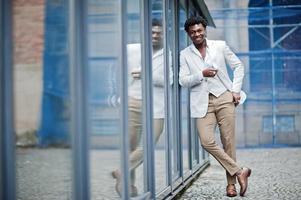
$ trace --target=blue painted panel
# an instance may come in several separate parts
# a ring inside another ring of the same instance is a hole
[[[45,8],[45,33],[44,40],[45,44],[43,62],[43,91],[40,127],[38,131],[39,146],[58,145],[69,145],[70,141],[69,137],[70,113],[69,88],[69,80],[68,44],[68,1],[66,0],[59,1],[47,0]]]

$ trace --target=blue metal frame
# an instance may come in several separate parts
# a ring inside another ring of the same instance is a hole
[[[154,175],[155,169],[154,165],[155,161],[154,156],[154,149],[153,124],[153,116],[152,93],[152,55],[151,32],[151,10],[152,0],[147,0],[145,1],[141,1],[141,19],[142,53],[142,86],[143,108],[143,122],[144,142],[144,174],[146,178],[144,179],[145,187],[145,192],[150,191],[151,195],[151,198],[155,198],[155,179]]]
[[[127,20],[127,0],[122,0],[120,7],[120,30],[121,44],[120,53],[121,57],[119,63],[120,69],[121,91],[120,90],[121,98],[121,128],[120,132],[121,134],[121,167],[123,176],[122,177],[122,199],[129,199],[130,194],[129,193],[129,145],[128,116],[128,80],[127,76],[128,72],[127,61]]]
[[[2,42],[4,41],[4,32],[3,34],[4,28],[3,22],[4,20],[4,16],[2,15],[3,11],[3,0],[0,0],[0,77],[1,75],[0,80],[0,129],[1,133],[3,132],[4,123],[3,122],[4,116],[2,116],[3,102],[2,104],[4,94],[2,94],[3,90],[2,89],[4,82],[2,75],[3,74],[5,74],[1,71],[4,69],[3,63],[4,57],[3,53],[4,54],[2,46],[3,46]],[[4,194],[3,192],[5,191],[4,186],[3,177],[5,173],[2,165],[0,165],[0,196],[1,200],[4,196]],[[1,161],[4,160],[4,154],[3,156],[4,150],[5,149],[2,149],[4,139],[2,134],[1,135],[0,133],[0,159]]]
[[[1,172],[0,181],[0,199],[7,200],[12,200],[16,199],[16,191],[15,158],[15,133],[13,123],[13,112],[14,114],[13,105],[13,64],[12,60],[13,58],[12,22],[12,1],[8,0],[1,0],[0,5],[0,64],[0,135],[0,153],[1,163],[0,174]]]
[[[164,93],[165,99],[164,103],[165,107],[165,119],[167,120],[164,120],[165,126],[165,141],[166,147],[165,152],[167,160],[166,159],[167,184],[169,187],[172,183],[172,173],[170,169],[172,168],[171,157],[171,144],[172,146],[171,139],[171,127],[170,129],[171,124],[169,119],[170,115],[170,111],[169,102],[170,98],[169,93],[170,84],[169,75],[169,65],[170,67],[169,58],[170,54],[168,41],[169,41],[168,27],[169,17],[168,15],[169,11],[169,1],[163,1],[163,20],[164,40],[164,47],[163,45],[164,51],[164,74],[166,78],[164,86]]]
[[[70,9],[70,14],[69,21],[70,27],[69,31],[70,57],[70,64],[71,106],[72,107],[71,114],[72,118],[71,125],[72,138],[73,160],[74,171],[73,178],[73,199],[79,200],[84,199],[90,199],[89,162],[89,155],[88,151],[89,143],[88,118],[87,116],[88,112],[87,81],[89,80],[88,75],[87,60],[87,41],[85,40],[87,33],[87,25],[86,21],[87,13],[87,8],[86,1],[76,0],[74,1],[69,1]]]
[[[272,122],[273,122],[272,132],[273,138],[272,136],[272,141],[275,146],[276,142],[276,90],[275,86],[276,82],[275,77],[275,66],[274,55],[274,51],[271,52],[272,68],[272,107],[272,114],[273,118]],[[272,51],[274,47],[274,31],[272,26],[273,24],[273,12],[272,7],[273,9],[273,4],[272,0],[269,0],[269,22],[270,28],[269,26],[270,38],[270,44]]]
[[[176,139],[177,137],[176,145],[177,143],[177,152],[179,176],[182,177],[183,175],[183,165],[182,144],[182,137],[181,126],[180,119],[181,113],[180,104],[181,100],[180,89],[180,85],[178,84],[174,84],[173,91],[173,98],[175,99],[174,104],[175,115],[174,122],[174,129],[173,129],[177,134]],[[178,71],[179,63],[179,31],[174,31],[174,46],[172,54],[173,55],[174,71],[174,83],[178,83],[179,81],[179,69]],[[175,30],[179,30],[179,1],[174,1],[174,5],[172,6],[173,20],[173,26]]]

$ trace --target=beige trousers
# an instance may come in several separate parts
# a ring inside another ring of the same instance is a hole
[[[197,128],[199,133],[201,144],[206,151],[207,151],[225,168],[226,172],[227,180],[228,184],[236,184],[236,179],[235,174],[240,168],[236,162],[235,127],[235,107],[233,101],[233,97],[231,92],[228,91],[217,97],[209,93],[209,101],[207,114],[202,118],[197,118]],[[220,131],[220,136],[223,147],[223,149],[216,143],[215,138],[215,131],[217,124]]]
[[[130,147],[130,164],[131,184],[135,186],[135,170],[143,161],[143,153],[144,155],[143,146],[143,141],[141,140],[142,134],[142,102],[143,101],[131,98],[129,100],[129,125]],[[164,120],[162,119],[154,119],[153,124],[153,131],[154,133],[155,141],[156,143],[159,139],[161,134],[162,134],[164,125]]]

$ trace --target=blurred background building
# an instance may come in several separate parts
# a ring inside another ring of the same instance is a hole
[[[253,146],[263,146],[300,145],[300,109],[300,81],[298,78],[301,72],[298,64],[300,61],[300,27],[301,17],[300,12],[301,2],[295,1],[274,0],[246,1],[227,1],[206,1],[217,28],[207,34],[214,39],[225,39],[243,61],[246,67],[246,76],[244,89],[248,94],[248,100],[241,110],[239,111],[240,119],[237,123],[238,134],[237,139],[238,146],[244,147]]]
[[[8,164],[2,166],[1,184],[11,189],[0,193],[15,194],[16,199],[47,199],[69,199],[81,193],[92,199],[114,199],[119,198],[114,191],[114,180],[108,177],[109,172],[122,165],[125,176],[129,173],[126,165],[128,157],[128,134],[124,129],[128,123],[123,108],[127,107],[126,92],[126,62],[122,51],[128,43],[142,43],[145,48],[145,66],[151,51],[149,44],[150,34],[145,32],[150,25],[150,18],[163,19],[165,48],[170,54],[165,54],[165,61],[172,63],[174,74],[172,87],[165,87],[165,114],[166,118],[164,134],[156,146],[144,144],[146,162],[138,170],[138,184],[141,196],[149,194],[159,199],[174,195],[208,164],[208,156],[200,147],[195,128],[194,120],[189,117],[188,90],[178,86],[178,53],[190,43],[183,28],[186,18],[191,15],[202,15],[209,21],[208,38],[225,40],[241,59],[246,67],[246,73],[243,88],[248,96],[247,101],[237,108],[237,147],[256,147],[301,146],[301,84],[300,80],[301,72],[299,65],[301,57],[301,2],[292,0],[194,0],[166,1],[160,0],[146,1],[90,0],[85,2],[62,0],[1,0],[1,119],[10,119],[1,121],[2,142],[1,159]],[[152,116],[145,107],[143,113],[147,124],[152,124]],[[151,80],[146,81],[142,89],[151,91]],[[80,172],[88,177],[74,177],[74,172]],[[78,182],[83,179],[88,184],[82,188]],[[11,163],[16,163],[16,169],[8,167]],[[150,96],[143,100],[152,104]],[[171,82],[165,73],[167,86]],[[149,180],[147,175],[152,175],[156,180]],[[12,122],[11,130],[7,126],[8,122]],[[146,135],[150,135],[149,129],[145,128]],[[127,198],[128,194],[125,190],[123,198]],[[14,116],[9,116],[9,111],[13,112]],[[9,182],[12,177],[15,181]],[[8,45],[9,40],[13,46]],[[11,59],[13,64],[9,65]]]

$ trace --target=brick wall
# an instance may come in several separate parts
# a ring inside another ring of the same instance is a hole
[[[44,42],[43,40],[44,34],[44,0],[14,0],[13,7],[13,14],[14,46],[14,60],[15,64],[36,64],[42,62],[42,54]]]
[[[17,144],[26,145],[33,143],[32,139],[27,138],[34,138],[37,129],[38,129],[40,120],[41,104],[43,80],[43,65],[44,33],[44,18],[45,0],[13,0],[13,26],[14,48],[14,98],[15,120],[15,127],[18,141]]]

